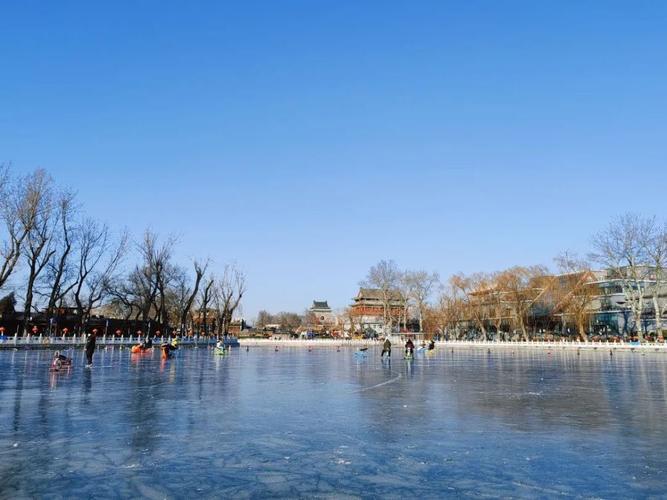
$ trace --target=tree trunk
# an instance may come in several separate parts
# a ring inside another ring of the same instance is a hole
[[[578,336],[581,341],[587,341],[587,337],[585,331],[585,322],[583,317],[578,317],[577,320],[577,328]]]
[[[483,338],[486,339],[487,337],[487,333],[483,320],[478,320],[478,323],[480,327],[480,329],[482,333]]]
[[[640,300],[638,305],[634,309],[633,313],[634,319],[635,332],[639,341],[643,341],[642,319],[643,307],[642,301]]]
[[[518,319],[519,325],[524,341],[528,341],[530,340],[528,335],[522,315],[519,315]]]
[[[193,303],[199,291],[199,287],[203,276],[203,271],[200,271],[196,266],[196,270],[195,283],[192,292],[188,298],[182,311],[181,312],[180,318],[181,328],[186,329],[187,317],[190,312]]]
[[[36,277],[35,272],[34,265],[31,265],[31,267],[28,279],[25,302],[24,309],[24,324],[23,329],[24,335],[28,333],[28,327],[30,319],[33,297],[33,290]]]
[[[500,338],[502,341],[501,335],[501,331],[502,323],[500,319],[498,319],[495,323],[494,321],[494,325],[496,329],[496,337]]]
[[[663,341],[662,328],[661,315],[661,311],[659,303],[659,291],[656,286],[656,290],[653,294],[653,305],[655,318],[656,334],[659,341]]]

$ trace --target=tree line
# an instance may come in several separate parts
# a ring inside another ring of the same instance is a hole
[[[440,281],[438,273],[419,270],[400,270],[394,261],[381,261],[370,269],[367,278],[360,282],[359,286],[379,290],[381,295],[381,304],[384,322],[387,329],[391,329],[398,325],[405,325],[413,318],[421,332],[425,320],[430,296],[438,289]],[[260,329],[270,326],[286,331],[294,332],[300,327],[312,327],[321,323],[320,319],[310,310],[306,310],[302,313],[288,312],[281,312],[274,314],[262,309],[256,317],[255,326]],[[353,333],[364,333],[363,325],[359,323],[359,318],[354,316],[350,307],[334,312],[332,320],[323,326],[331,333],[341,333],[345,331]],[[390,312],[392,303],[397,294],[400,298],[401,312],[398,317]]]
[[[418,331],[461,339],[529,339],[551,336],[577,337],[584,340],[594,333],[642,338],[648,332],[662,339],[664,318],[667,314],[667,276],[665,272],[665,260],[667,256],[667,225],[656,218],[626,213],[614,219],[591,238],[591,250],[584,258],[567,251],[555,257],[552,270],[543,265],[517,265],[494,272],[458,273],[441,282],[438,273],[422,270],[401,270],[393,260],[382,260],[370,268],[360,287],[372,288],[379,296],[381,321],[384,326],[384,333],[401,330]],[[262,310],[255,324],[261,327],[272,323],[286,330],[293,330],[300,326],[307,326],[315,320],[307,311],[303,314],[283,312],[275,315]],[[336,328],[354,334],[364,334],[364,327],[361,317],[349,307],[337,312]],[[609,317],[602,321],[595,318],[606,313]],[[397,303],[402,311],[396,315]]]
[[[176,263],[174,253],[178,240],[172,235],[162,238],[149,228],[138,238],[132,238],[125,229],[116,235],[107,224],[87,216],[73,191],[59,187],[45,169],[39,169],[24,175],[16,175],[7,164],[0,166],[0,232],[2,239],[0,250],[0,291],[5,296],[0,302],[3,323],[12,314],[16,306],[23,311],[20,328],[25,333],[29,332],[36,316],[40,314],[57,325],[65,311],[73,312],[76,329],[83,330],[95,313],[100,311],[123,320],[155,325],[155,330],[222,334],[226,333],[246,291],[245,274],[233,263],[225,264],[217,274],[210,259],[196,257],[188,268]]]
[[[428,311],[429,328],[459,338],[520,338],[526,340],[547,335],[576,336],[584,341],[593,332],[642,338],[649,332],[661,341],[663,333],[663,319],[667,313],[667,276],[664,271],[667,254],[667,225],[656,218],[632,214],[626,214],[613,219],[607,226],[592,237],[591,250],[585,258],[566,251],[555,258],[555,273],[543,265],[516,266],[496,272],[459,273],[450,278]],[[604,321],[593,323],[594,314],[606,314],[610,316]],[[610,325],[620,317],[621,326]]]

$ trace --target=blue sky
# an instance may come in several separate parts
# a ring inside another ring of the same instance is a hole
[[[591,235],[622,211],[664,215],[665,207],[667,112],[667,2],[562,1],[556,2],[437,1],[405,2],[337,1],[199,2],[2,2],[0,11],[0,161],[11,161],[18,172],[44,167],[63,185],[74,187],[89,214],[138,234],[146,227],[179,235],[178,258],[185,263],[194,255],[210,256],[219,267],[233,259],[247,272],[249,287],[244,313],[251,318],[260,309],[301,311],[314,299],[327,299],[334,308],[347,305],[368,268],[379,260],[393,258],[401,267],[437,270],[445,277],[455,272],[490,271],[517,264],[550,264],[554,255],[567,249],[586,253]]]

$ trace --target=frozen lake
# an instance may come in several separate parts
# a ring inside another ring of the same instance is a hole
[[[546,497],[569,496],[617,498],[667,494],[667,355],[658,354],[558,351],[501,351],[440,349],[433,355],[406,362],[395,347],[391,363],[381,362],[377,348],[362,360],[351,349],[282,347],[279,352],[266,348],[235,349],[229,357],[214,356],[209,349],[181,349],[173,360],[161,361],[158,351],[141,357],[119,349],[96,352],[94,369],[83,369],[83,352],[74,352],[75,364],[69,373],[51,374],[48,370],[51,351],[0,351],[0,497],[43,496],[204,497],[400,497],[485,496]]]

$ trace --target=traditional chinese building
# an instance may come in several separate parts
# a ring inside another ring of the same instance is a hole
[[[329,306],[327,301],[318,301],[314,300],[312,305],[309,310],[309,311],[317,321],[320,324],[329,324],[334,322],[334,316],[332,310]]]
[[[385,304],[387,307],[386,315],[389,323],[389,319],[394,327],[399,326],[405,307],[405,301],[401,294],[398,290],[393,290],[389,292],[386,303],[385,302],[382,290],[378,289],[364,288],[360,288],[357,296],[353,298],[354,302],[350,307],[350,315],[352,320],[355,324],[353,325],[355,330],[359,329],[363,332],[367,332],[371,330],[378,334],[383,333],[385,325]]]

